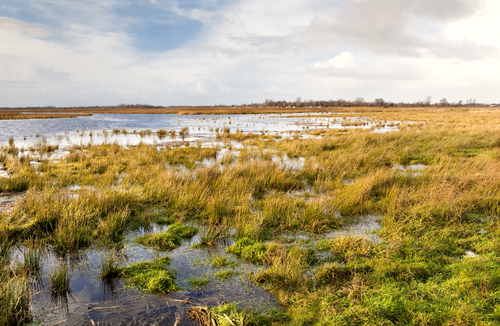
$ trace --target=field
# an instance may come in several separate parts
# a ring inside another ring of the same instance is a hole
[[[20,111],[14,110],[0,110],[0,120],[13,120],[36,119],[44,119],[67,118],[75,118],[81,116],[88,116],[92,114],[82,114],[78,113],[72,114],[66,114],[44,113],[40,113],[34,112],[30,114],[25,114],[21,112],[30,112],[24,110]],[[53,111],[48,111],[51,112]]]
[[[42,109],[26,109],[18,110],[14,109],[4,110],[0,110],[0,120],[25,119],[69,118],[74,118],[79,116],[90,115],[95,113],[118,114],[167,114],[190,115],[210,115],[233,114],[267,114],[276,113],[280,114],[295,113],[306,113],[329,112],[336,113],[340,112],[347,113],[382,113],[392,112],[409,113],[413,112],[419,114],[426,112],[433,114],[437,112],[485,112],[491,108],[475,108],[471,107],[453,108],[425,107],[404,107],[400,108],[362,107],[340,107],[331,108],[309,107],[207,107],[180,107],[178,108],[110,108],[102,109],[74,108],[62,109],[58,108]]]
[[[266,134],[222,133],[218,136],[228,152],[218,164],[199,164],[216,160],[219,149],[191,146],[175,148],[144,145],[126,148],[111,144],[72,148],[65,160],[43,161],[36,167],[5,144],[0,159],[11,177],[0,179],[0,193],[26,193],[11,209],[0,212],[0,324],[20,325],[34,318],[29,307],[32,280],[41,266],[38,250],[47,246],[61,253],[75,252],[90,247],[120,248],[125,232],[152,223],[172,224],[167,231],[139,241],[166,253],[197,232],[201,233],[198,249],[220,246],[220,239],[232,238],[235,242],[225,250],[232,256],[262,267],[259,273],[249,273],[246,277],[276,296],[283,309],[260,313],[244,310],[231,303],[190,309],[190,316],[203,323],[214,318],[221,325],[411,325],[491,325],[500,323],[500,117],[500,110],[460,111],[427,109],[383,110],[353,108],[339,117],[365,117],[377,125],[397,124],[400,131],[383,133],[354,129],[316,130],[306,138]],[[134,266],[123,266],[110,258],[102,263],[102,276],[123,279],[148,291],[165,295],[176,291],[175,272],[168,269],[167,258]],[[382,227],[362,236],[353,233],[334,233],[365,221],[368,215]],[[61,266],[50,278],[54,291],[67,285],[65,267]],[[20,245],[27,250],[22,264],[15,264],[10,254],[11,249]],[[199,109],[196,113],[234,113],[230,107],[218,111]],[[225,266],[232,262],[217,257],[212,265]],[[205,279],[192,279],[192,286],[204,287]],[[161,217],[150,213],[152,207],[163,211]],[[74,195],[68,195],[70,186],[79,186]],[[181,108],[168,112],[183,113]],[[235,149],[234,141],[242,145]]]

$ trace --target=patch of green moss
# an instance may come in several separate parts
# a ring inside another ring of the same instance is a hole
[[[197,228],[190,226],[186,226],[179,223],[174,224],[165,232],[144,235],[136,239],[138,243],[161,250],[170,250],[174,249],[179,246],[182,238],[190,238],[198,232]]]
[[[157,260],[142,262],[126,267],[122,268],[122,276],[126,282],[135,287],[154,293],[167,293],[176,291],[178,288],[175,281],[176,277],[174,272],[165,268],[170,262],[170,257],[163,257]]]

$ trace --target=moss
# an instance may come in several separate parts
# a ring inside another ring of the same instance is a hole
[[[167,293],[176,291],[178,288],[175,281],[176,279],[174,272],[165,268],[170,262],[170,258],[166,256],[154,261],[141,262],[121,269],[122,276],[128,284],[153,293]]]
[[[262,264],[266,262],[266,253],[268,249],[266,244],[254,241],[247,238],[243,238],[238,240],[235,244],[227,249],[228,252],[236,255],[242,258],[243,260]]]
[[[147,246],[162,250],[170,250],[174,249],[179,246],[182,238],[189,238],[193,236],[197,233],[197,228],[186,226],[178,223],[174,224],[165,232],[144,235],[136,239],[137,242],[146,246]]]

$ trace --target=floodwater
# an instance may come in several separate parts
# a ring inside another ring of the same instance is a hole
[[[214,138],[218,131],[222,133],[226,127],[232,132],[239,130],[245,133],[266,133],[290,136],[295,132],[320,130],[321,129],[371,129],[375,132],[383,132],[399,130],[397,126],[384,126],[380,127],[367,121],[358,126],[342,126],[343,118],[328,116],[322,117],[322,114],[292,115],[267,114],[263,115],[183,115],[161,114],[96,114],[74,118],[13,120],[0,120],[0,144],[6,145],[11,136],[17,148],[35,148],[46,145],[58,145],[62,147],[68,147],[74,145],[81,145],[109,143],[117,143],[124,146],[135,146],[141,142],[149,144],[158,144],[181,141],[179,131],[185,127],[189,128],[189,134],[184,140],[189,141],[204,141]],[[168,134],[164,137],[159,137],[156,132],[160,129],[166,129]],[[168,132],[175,130],[177,135],[172,139]],[[354,118],[348,118],[350,122]],[[148,130],[152,132],[143,132]]]
[[[212,248],[193,249],[193,244],[199,242],[199,236],[183,241],[181,246],[169,252],[161,252],[149,249],[135,242],[135,238],[143,234],[165,231],[165,227],[154,225],[150,228],[128,231],[123,248],[119,251],[123,266],[167,255],[171,257],[170,269],[176,272],[177,284],[183,289],[167,295],[154,295],[131,289],[121,280],[109,283],[103,282],[98,278],[101,258],[109,255],[109,248],[92,248],[81,250],[77,254],[61,256],[48,246],[43,256],[43,272],[35,283],[32,304],[35,325],[116,325],[174,325],[196,325],[187,316],[187,309],[193,305],[218,305],[225,302],[234,302],[242,308],[260,311],[279,306],[274,297],[251,281],[249,275],[264,267],[246,263],[224,250],[233,243],[231,239]],[[76,145],[115,143],[124,146],[135,146],[141,143],[156,144],[159,149],[174,145],[185,146],[185,141],[179,137],[179,131],[185,127],[189,127],[189,135],[184,138],[188,142],[195,142],[202,147],[212,147],[221,145],[214,137],[228,128],[231,132],[264,133],[288,137],[296,136],[297,131],[302,138],[321,138],[303,132],[325,129],[369,129],[373,132],[385,132],[398,130],[397,126],[376,126],[366,119],[355,125],[356,119],[327,116],[320,114],[298,115],[203,115],[189,116],[160,114],[156,115],[140,114],[93,114],[95,115],[68,119],[0,120],[0,145],[7,146],[10,136],[19,150],[33,149],[30,155],[32,165],[36,166],[44,159],[59,160],[69,153],[67,148]],[[292,236],[298,240],[318,240],[325,237],[351,236],[365,236],[376,242],[378,238],[376,232],[380,227],[377,217],[368,216],[360,219],[359,223],[346,229],[320,236],[296,233]],[[48,284],[48,274],[60,264],[67,264],[71,274],[71,292],[56,296],[51,294]],[[220,148],[215,159],[199,162],[199,166],[223,166],[239,156],[243,144],[232,141],[230,148]],[[214,273],[232,268],[213,268],[209,263],[215,255],[224,255],[236,263],[233,276],[225,280],[219,279]],[[301,170],[305,164],[305,159],[273,155],[272,160],[276,165],[293,172]],[[16,201],[22,200],[24,193],[14,194],[0,194],[0,212],[7,215]],[[193,277],[209,278],[208,284],[199,290],[195,288],[187,281]],[[49,154],[37,154],[38,149],[48,145],[60,147]],[[13,254],[14,260],[22,261],[22,248],[17,248]],[[0,178],[10,176],[0,163]],[[157,132],[160,128],[168,131],[166,137],[159,137]],[[315,196],[314,190],[310,189],[307,196]],[[169,136],[172,130],[176,131],[175,137]],[[177,166],[179,173],[188,173]]]
[[[177,283],[181,290],[167,295],[155,295],[138,291],[129,287],[121,280],[110,282],[104,282],[98,278],[101,258],[110,254],[110,249],[104,248],[82,250],[77,254],[60,256],[52,249],[46,248],[43,257],[43,272],[35,281],[33,292],[32,307],[35,319],[33,324],[51,325],[62,322],[58,325],[91,325],[93,321],[102,325],[109,323],[113,325],[173,325],[177,319],[180,325],[198,325],[187,317],[187,309],[191,306],[219,305],[225,302],[233,302],[242,308],[263,312],[279,305],[273,296],[249,280],[247,274],[257,272],[261,267],[241,261],[236,257],[225,252],[226,247],[233,244],[232,240],[225,241],[214,247],[197,249],[191,247],[200,240],[198,235],[189,240],[184,240],[181,246],[169,252],[153,250],[136,243],[135,239],[140,235],[165,231],[168,227],[153,225],[152,227],[128,232],[123,249],[118,252],[124,266],[138,262],[156,259],[166,255],[170,256],[171,264],[167,267],[176,272]],[[61,264],[67,265],[71,275],[70,292],[55,296],[51,293],[47,275]],[[215,255],[226,255],[230,261],[234,262],[232,267],[213,268],[210,263]],[[187,281],[192,277],[209,279],[208,284],[202,288],[195,288]],[[224,281],[214,274],[224,270],[232,270],[235,274]],[[14,261],[22,261],[22,248],[17,248],[13,254]]]

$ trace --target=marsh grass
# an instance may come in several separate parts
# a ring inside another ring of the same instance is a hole
[[[240,274],[241,273],[233,270],[223,270],[215,273],[214,275],[222,280],[226,280],[232,277],[236,276]]]
[[[106,281],[110,281],[118,278],[122,276],[124,270],[119,267],[120,263],[120,260],[116,252],[112,251],[106,256],[101,256],[101,265],[99,273],[100,278]]]
[[[257,313],[239,308],[236,304],[231,303],[227,303],[218,306],[209,308],[205,307],[193,307],[189,309],[188,313],[190,317],[201,325],[206,326],[218,325],[223,326],[245,325],[252,326],[259,326],[282,325],[286,324],[289,320],[284,314],[277,309],[272,309],[266,313]]]
[[[200,226],[200,244],[204,246],[210,246],[215,245],[221,240],[229,236],[229,231],[227,227],[228,226],[212,223]]]
[[[208,278],[203,276],[201,277],[195,277],[193,276],[188,279],[188,283],[197,289],[199,289],[203,288],[209,283],[209,279]]]
[[[70,291],[70,284],[72,276],[73,275],[69,274],[67,266],[64,264],[59,264],[58,267],[54,268],[48,275],[51,289],[52,293],[57,293],[66,292]]]
[[[142,262],[126,267],[122,268],[122,276],[126,282],[132,286],[154,293],[167,293],[176,291],[178,288],[175,281],[176,281],[175,273],[167,269],[166,266],[170,264],[170,258],[166,256],[157,260]]]
[[[23,262],[20,267],[22,269],[29,275],[38,275],[42,271],[43,263],[42,264],[43,251],[41,247],[41,244],[35,243],[32,240],[30,244],[29,242],[23,249]]]
[[[170,250],[174,249],[180,245],[182,239],[188,239],[194,236],[198,232],[198,228],[177,223],[172,225],[171,225],[167,231],[154,234],[147,234],[137,238],[136,241],[141,244],[158,249],[163,250]]]
[[[158,137],[161,139],[165,138],[167,134],[167,131],[164,129],[159,129],[157,132]]]
[[[9,240],[20,241],[31,238],[44,239],[62,252],[75,251],[93,244],[113,244],[122,240],[124,230],[153,223],[194,223],[198,226],[202,245],[218,245],[221,239],[234,235],[238,242],[227,250],[246,261],[262,265],[265,270],[251,277],[256,282],[263,284],[285,307],[291,325],[330,324],[420,324],[424,325],[461,324],[496,324],[500,318],[500,302],[496,293],[499,283],[500,181],[500,111],[456,111],[413,110],[376,112],[372,109],[358,115],[379,126],[400,120],[399,132],[381,134],[354,129],[342,130],[325,129],[318,133],[322,139],[287,138],[276,141],[273,135],[251,135],[219,132],[221,138],[241,140],[243,146],[238,157],[227,162],[223,167],[203,167],[200,161],[216,159],[218,149],[192,147],[159,149],[144,144],[126,149],[116,145],[74,147],[68,159],[58,162],[44,162],[35,170],[28,162],[5,152],[0,157],[11,178],[0,178],[0,192],[27,191],[25,198],[14,206],[11,213],[0,213],[0,230]],[[285,232],[305,231],[318,234],[348,226],[349,222],[364,214],[384,215],[378,243],[371,242],[370,238],[347,236],[314,244],[285,242],[278,239]],[[173,273],[165,272],[150,287],[145,268],[137,275],[136,285],[159,292],[171,286]],[[304,158],[304,165],[297,169],[287,169],[273,161],[273,157]],[[180,234],[167,232],[168,236],[157,241],[172,249],[180,243]],[[395,170],[394,165],[407,166],[411,164],[425,164],[427,168],[417,173]],[[324,251],[333,255],[329,264],[319,265],[313,252]],[[9,270],[9,254],[2,254],[4,270]],[[9,271],[1,273],[6,281],[18,278]],[[77,191],[69,191],[64,187],[77,184],[82,188]],[[344,179],[357,180],[351,184],[343,184]],[[354,114],[343,114],[342,118],[352,118]]]
[[[30,290],[28,285],[29,283],[25,277],[16,277],[8,278],[3,275],[0,279],[0,325],[22,325],[32,320],[32,316],[30,306]]]
[[[210,263],[212,267],[216,268],[227,267],[235,267],[237,264],[237,262],[231,259],[226,256],[222,255],[217,255],[212,258]]]

